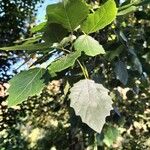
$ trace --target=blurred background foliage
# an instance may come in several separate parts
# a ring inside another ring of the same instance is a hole
[[[106,57],[103,58],[98,56],[87,60],[85,62],[92,79],[104,85],[110,89],[110,94],[113,98],[114,104],[114,109],[109,117],[106,118],[106,123],[101,134],[98,134],[91,130],[87,125],[82,123],[79,117],[75,116],[73,109],[69,108],[68,91],[71,81],[70,79],[66,84],[63,73],[59,75],[60,79],[51,81],[47,87],[45,88],[40,96],[32,97],[22,104],[13,108],[7,108],[6,97],[7,82],[17,70],[13,70],[10,74],[11,66],[22,59],[30,58],[31,55],[24,52],[0,52],[0,136],[0,150],[56,150],[127,150],[149,150],[150,148],[150,91],[150,37],[150,5],[148,4],[149,0],[140,1],[140,6],[136,5],[125,8],[123,7],[136,1],[127,0],[124,2],[116,1],[117,5],[122,7],[119,11],[116,21],[111,25],[93,35],[104,47],[107,52]],[[14,0],[0,0],[0,46],[12,45],[18,40],[32,36],[29,30],[33,25],[35,21],[36,8],[36,4],[43,1],[37,0],[26,0],[22,1]],[[97,0],[88,0],[88,2],[94,4]],[[77,75],[73,71],[72,74]],[[73,80],[76,77],[72,76]]]

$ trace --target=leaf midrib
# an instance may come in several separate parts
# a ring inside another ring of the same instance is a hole
[[[17,101],[21,94],[23,94],[23,93],[32,82],[37,76],[41,70],[41,67],[39,70],[29,83],[28,83],[22,91],[16,98],[14,101]]]
[[[66,8],[64,3],[63,2],[63,7],[65,11],[64,10],[66,18],[68,21],[69,27],[71,31],[72,32],[73,32],[72,27],[71,25],[69,16],[68,16]]]

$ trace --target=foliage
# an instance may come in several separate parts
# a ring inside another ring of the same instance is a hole
[[[57,42],[48,35],[53,33],[50,31],[56,32],[60,31],[51,29],[51,24],[55,23],[62,25],[66,29],[72,34],[74,29],[81,25],[81,31],[88,33],[94,32],[99,30],[109,24],[115,19],[117,10],[114,0],[110,0],[103,4],[94,12],[88,16],[89,8],[87,4],[81,0],[71,0],[69,1],[65,0],[59,3],[47,6],[47,24],[44,28],[44,33],[41,39],[45,40],[45,43],[51,43],[53,47],[53,42]],[[95,56],[99,54],[104,54],[105,52],[101,45],[94,39],[88,35],[82,35],[74,42],[74,48],[76,52],[70,53],[74,49],[65,50],[65,47],[61,48],[58,43],[58,46],[54,46],[55,49],[59,48],[66,51],[69,55],[62,58],[51,64],[48,68],[50,74],[53,73],[59,72],[68,68],[69,67],[74,65],[75,61],[80,55],[81,51],[84,51],[87,55],[91,56]],[[29,72],[23,72],[21,73],[10,81],[9,96],[8,101],[8,105],[11,106],[20,103],[28,97],[26,96],[30,96],[40,91],[36,89],[41,89],[42,91],[41,85],[37,84],[37,85],[32,84],[35,82],[34,79],[36,80],[35,75],[36,77],[36,71],[34,76],[32,72],[33,77],[29,78],[31,69]],[[75,112],[81,116],[82,120],[88,124],[88,125],[93,127],[94,123],[91,124],[89,119],[82,118],[83,116],[88,115],[87,108],[85,112]],[[97,95],[98,93],[106,95],[107,92],[98,88],[91,94]],[[1,48],[4,50],[19,50],[23,47],[25,51],[25,47],[18,46],[13,48],[12,47],[6,48]],[[15,87],[18,85],[22,85],[22,81],[23,81],[25,85],[19,87],[19,92],[22,95],[15,96],[16,91],[18,91]],[[105,116],[109,114],[107,113],[111,110],[109,104],[106,103],[104,106],[107,107],[107,112],[105,115],[105,110],[101,112]],[[85,78],[89,77],[85,67],[78,61],[82,69],[84,74],[86,74]],[[97,109],[99,106],[100,100],[96,99],[92,109]],[[28,47],[30,45],[27,44],[27,49],[31,51],[34,47],[36,51],[38,49],[34,44],[33,46],[30,44],[32,48]],[[97,123],[96,125],[97,127],[92,128],[99,132],[100,132],[102,128],[102,124],[99,128]],[[55,34],[56,39],[60,39],[61,34]],[[104,12],[107,10],[111,11],[111,16]],[[82,110],[85,107],[81,105],[81,108],[77,108]],[[99,113],[97,115],[94,122],[98,119]],[[76,98],[71,95],[71,100]],[[76,106],[72,105],[75,110],[77,110]],[[38,79],[43,78],[43,75],[37,78]],[[22,78],[29,79],[24,81],[22,79]],[[89,21],[93,23],[89,25]],[[60,33],[62,33],[63,29],[61,29]],[[91,101],[92,97],[88,100]],[[83,88],[80,85],[79,88]],[[90,107],[90,101],[88,106]],[[100,20],[97,22],[93,22],[95,21]],[[56,27],[59,29],[59,27],[55,26]],[[102,101],[101,99],[101,103],[103,103]],[[79,99],[80,101],[80,96]],[[93,20],[94,17],[94,21]]]
[[[36,7],[35,5],[39,2],[44,2],[41,0],[27,0],[23,1],[11,0],[0,0],[0,47],[4,46],[8,46],[16,44],[13,42],[17,42],[21,40],[30,36],[29,30],[33,25],[35,18],[35,13]],[[5,82],[12,77],[10,75],[9,71],[10,73],[11,71],[10,66],[18,61],[18,60],[23,59],[24,59],[25,55],[24,56],[23,52],[9,52],[1,51],[0,54],[0,81]],[[17,57],[17,55],[20,55],[21,58]],[[15,55],[16,55],[16,57],[12,56]]]
[[[45,69],[39,68],[33,68],[35,69],[31,69],[28,71],[22,72],[14,77],[9,82],[11,86],[12,87],[8,89],[9,94],[8,101],[8,105],[11,106],[17,105],[21,101],[22,101],[26,100],[29,96],[33,96],[40,93],[40,92],[44,87],[44,79],[43,81],[42,77],[45,73]]]
[[[64,0],[64,1],[47,7],[47,22],[31,30],[35,32],[41,33],[42,44],[46,45],[50,48],[37,49],[32,42],[29,44],[23,44],[14,50],[20,50],[21,46],[32,46],[34,49],[33,53],[42,53],[42,57],[33,64],[40,64],[42,67],[45,62],[45,56],[54,56],[53,53],[57,51],[57,58],[52,63],[46,62],[46,66],[45,68],[49,72],[39,77],[52,79],[61,78],[69,84],[69,87],[65,88],[67,90],[63,96],[64,100],[59,107],[64,108],[64,104],[68,110],[69,102],[74,109],[76,114],[82,117],[80,118],[70,114],[70,128],[76,127],[71,132],[78,130],[78,133],[81,133],[75,142],[78,146],[83,147],[82,142],[77,141],[82,137],[85,141],[85,135],[88,135],[88,145],[85,145],[86,149],[90,145],[92,150],[96,147],[101,149],[103,145],[112,148],[118,147],[124,149],[148,149],[148,140],[142,144],[142,138],[146,141],[149,129],[149,121],[147,114],[149,111],[149,104],[147,101],[149,98],[149,80],[148,76],[150,72],[149,69],[149,28],[148,9],[149,5],[147,1],[136,1],[134,2],[126,1],[122,4],[109,0],[103,3],[99,3],[96,1],[91,1],[87,4],[81,0],[76,1],[72,0]],[[114,102],[114,112],[111,113],[111,117],[106,118],[107,121],[105,125],[103,121],[112,108],[112,99]],[[9,102],[15,97],[11,97],[11,92],[13,91],[16,84],[11,84],[9,90],[10,92],[8,98]],[[24,71],[15,76],[15,81],[21,74],[25,75],[32,70],[30,68],[29,71]],[[54,24],[61,28],[60,30],[53,30],[51,28]],[[53,31],[56,31],[56,36],[53,38],[48,34]],[[84,9],[82,14],[74,8]],[[94,130],[89,129],[85,124],[81,124],[81,120],[93,129]],[[10,47],[6,47],[1,50],[10,50]],[[105,11],[109,11],[112,10],[109,16]],[[24,100],[20,99],[17,103],[21,102]],[[115,120],[110,120],[115,116]],[[31,96],[27,93],[26,97]],[[95,133],[93,130],[97,131],[99,133]],[[142,136],[138,136],[139,132]],[[66,33],[60,35],[59,33]],[[76,138],[78,135],[74,134]],[[123,135],[125,139],[123,142]],[[137,145],[139,139],[141,140]],[[119,111],[115,108],[118,107]]]

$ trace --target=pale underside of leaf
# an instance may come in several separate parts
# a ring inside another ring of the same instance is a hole
[[[100,133],[105,122],[105,120],[106,116],[110,115],[110,111],[112,108],[112,102],[111,98],[108,94],[108,90],[107,89],[103,87],[103,85],[95,83],[93,80],[84,79],[86,80],[81,80],[72,87],[70,91],[71,91],[70,96],[69,96],[71,100],[71,107],[73,107],[75,111],[76,115],[82,116],[81,117],[82,121],[85,123],[94,130],[99,133]]]
[[[10,87],[8,90],[9,96],[7,99],[8,103],[8,106],[14,106],[21,103],[22,102],[26,100],[29,96],[33,96],[39,94],[45,85],[44,83],[44,79],[42,79],[43,74],[44,76],[45,70],[46,69],[37,68],[32,69],[27,71],[24,71],[20,73],[15,76],[9,81]]]
[[[85,54],[89,56],[95,56],[99,54],[105,54],[105,50],[103,49],[102,45],[99,44],[98,41],[97,41],[93,38],[90,36],[86,35],[82,35],[75,41],[74,46],[77,51],[84,51]]]

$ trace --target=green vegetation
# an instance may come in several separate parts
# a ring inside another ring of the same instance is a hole
[[[134,149],[141,150],[150,148],[150,141],[149,137],[150,123],[149,115],[150,113],[149,93],[150,81],[149,83],[150,65],[149,53],[150,45],[149,9],[150,5],[148,0],[138,1],[126,1],[122,3],[113,0],[101,1],[92,0],[88,1],[80,0],[65,0],[55,4],[47,5],[46,14],[47,21],[37,26],[33,27],[30,31],[32,37],[27,38],[14,46],[8,47],[1,47],[0,50],[8,52],[12,50],[20,54],[26,54],[28,57],[27,63],[31,58],[36,57],[35,61],[31,64],[27,70],[17,74],[9,82],[10,86],[8,90],[9,95],[2,104],[1,109],[5,104],[5,111],[8,112],[3,121],[5,125],[1,133],[2,149],[31,149],[48,150],[52,149],[65,150],[82,150],[87,149],[96,150],[111,149],[130,150]],[[52,62],[48,61],[52,58]],[[13,122],[11,116],[14,117]]]

